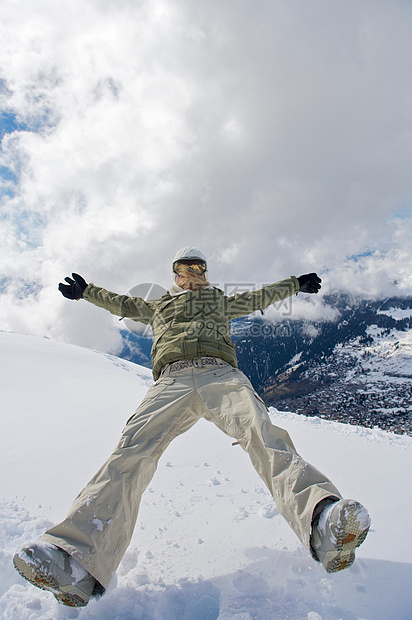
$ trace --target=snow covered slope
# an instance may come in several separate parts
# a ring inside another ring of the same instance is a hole
[[[273,421],[289,431],[300,453],[332,478],[344,496],[357,498],[367,506],[372,516],[372,530],[351,569],[329,576],[307,554],[276,510],[271,497],[250,464],[247,455],[212,425],[202,421],[172,444],[160,462],[158,471],[145,495],[134,539],[120,566],[117,576],[103,599],[93,601],[81,611],[59,606],[51,595],[28,585],[12,568],[12,556],[22,543],[37,538],[46,528],[64,517],[73,499],[113,449],[124,424],[152,383],[149,370],[101,353],[43,339],[0,332],[1,424],[0,480],[1,486],[0,617],[9,620],[47,620],[76,618],[94,620],[252,620],[333,620],[337,619],[400,620],[412,617],[412,538],[410,524],[412,509],[410,477],[412,461],[412,438],[271,410]]]

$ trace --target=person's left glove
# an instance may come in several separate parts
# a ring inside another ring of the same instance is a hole
[[[84,279],[78,274],[72,272],[72,278],[66,276],[65,280],[68,284],[59,283],[58,288],[62,295],[68,299],[77,300],[83,297],[83,293],[88,285]]]
[[[299,292],[310,293],[318,293],[321,287],[321,280],[316,273],[311,273],[309,274],[305,274],[297,278],[299,282],[300,287]]]

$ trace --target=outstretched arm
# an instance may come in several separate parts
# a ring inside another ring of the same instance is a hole
[[[258,310],[262,311],[272,304],[280,301],[298,292],[300,288],[298,280],[294,275],[281,281],[268,285],[258,290],[245,292],[233,295],[227,298],[227,311],[228,315],[231,319],[243,317]]]
[[[310,293],[318,293],[321,287],[321,280],[316,273],[302,275],[298,277],[292,276],[286,279],[264,287],[258,290],[241,293],[227,298],[227,304],[228,314],[231,319],[245,316],[253,312],[258,310],[262,311],[272,304],[278,302],[299,292]]]
[[[121,295],[96,286],[92,283],[88,284],[80,275],[72,272],[72,278],[68,277],[64,278],[67,284],[60,283],[58,288],[65,298],[77,300],[83,298],[87,301],[97,306],[105,309],[117,316],[134,319],[144,323],[149,323],[153,317],[155,306],[155,302],[147,302],[143,299],[139,297],[132,297],[125,295]]]

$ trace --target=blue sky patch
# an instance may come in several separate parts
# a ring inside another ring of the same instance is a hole
[[[10,170],[11,169],[5,166],[0,166],[0,177],[6,181],[9,181],[13,183],[17,183],[18,178],[16,174]]]
[[[15,131],[21,131],[27,129],[27,125],[17,120],[17,117],[15,113],[2,111],[0,114],[0,141],[2,140],[5,134],[9,134]]]
[[[376,250],[372,250],[368,249],[361,253],[352,255],[346,257],[346,260],[351,261],[358,262],[364,258],[372,256]]]
[[[12,286],[13,288],[13,294],[15,298],[22,300],[31,297],[36,298],[43,287],[40,282],[27,280],[23,278],[14,278],[0,274],[0,293],[3,294],[7,293]]]
[[[409,218],[412,214],[412,199],[406,201],[397,208],[394,213],[391,219],[391,220],[400,219],[409,219]]]

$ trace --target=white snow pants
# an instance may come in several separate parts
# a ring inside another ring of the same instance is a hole
[[[68,551],[104,588],[108,586],[132,538],[142,495],[154,475],[159,458],[174,438],[188,430],[202,417],[214,423],[225,433],[236,440],[249,455],[253,465],[273,496],[278,510],[288,522],[303,544],[308,550],[313,509],[325,497],[342,498],[337,489],[325,476],[298,455],[287,432],[271,423],[266,406],[243,373],[229,365],[171,371],[167,369],[149,390],[133,416],[128,420],[118,445],[113,453],[76,499],[64,521],[46,532],[42,539]]]

